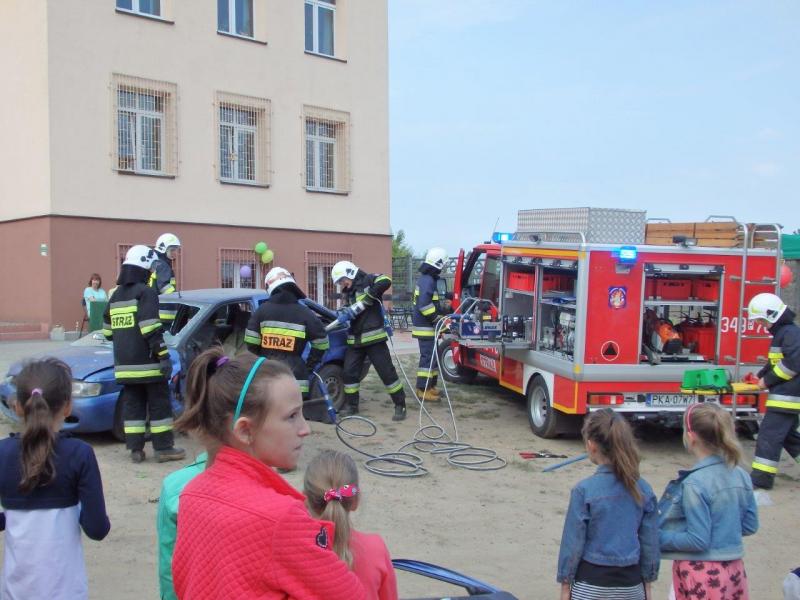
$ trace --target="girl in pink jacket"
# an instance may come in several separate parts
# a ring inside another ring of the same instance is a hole
[[[307,504],[312,516],[334,522],[336,529],[336,537],[332,549],[347,563],[362,582],[369,600],[397,600],[398,595],[396,578],[388,549],[380,535],[360,532],[352,528],[349,514],[357,509],[361,494],[357,466],[351,457],[340,452],[329,450],[321,453],[312,460],[305,473],[304,488]]]
[[[311,432],[302,415],[301,392],[291,372],[284,364],[248,355],[229,360],[219,348],[212,348],[194,359],[188,375],[186,409],[175,427],[193,430],[222,444],[212,466],[188,484],[180,497],[176,543],[172,566],[176,594],[182,600],[209,600],[221,598],[354,600],[366,598],[362,584],[332,549],[334,529],[332,523],[312,519],[304,507],[304,496],[289,485],[273,468],[295,468],[306,436]]]

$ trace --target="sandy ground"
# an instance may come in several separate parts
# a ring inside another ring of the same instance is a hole
[[[515,594],[520,599],[557,598],[556,563],[564,514],[571,486],[594,471],[586,460],[550,474],[541,470],[558,459],[522,460],[518,451],[545,450],[573,456],[583,450],[579,440],[544,440],[534,437],[529,428],[522,398],[487,382],[471,386],[449,386],[461,440],[494,449],[509,462],[507,468],[491,472],[474,472],[450,466],[442,456],[423,456],[429,475],[414,479],[385,478],[362,471],[363,505],[355,515],[356,528],[382,533],[394,558],[410,558],[436,563],[482,579]],[[92,598],[136,599],[157,598],[155,514],[162,478],[180,465],[149,462],[133,466],[123,446],[104,434],[84,437],[95,449],[103,475],[112,531],[104,542],[84,541]],[[776,488],[768,494],[774,505],[760,507],[761,530],[746,541],[746,561],[752,599],[780,599],[782,579],[789,570],[800,565],[800,530],[797,526],[797,500],[800,489],[800,469],[785,454]],[[412,438],[418,426],[419,409],[411,407],[405,423],[391,423],[391,405],[372,372],[363,386],[363,415],[374,419],[379,428],[377,435],[361,442],[361,447],[373,453],[393,451]],[[678,469],[690,466],[691,458],[684,452],[679,434],[646,430],[640,444],[643,454],[642,473],[659,495]],[[343,448],[331,426],[314,423],[298,471],[286,477],[299,487],[305,464],[322,448]],[[400,580],[401,598],[458,594],[455,588],[401,573]],[[53,345],[0,343],[0,374],[11,360]],[[667,598],[671,563],[662,562],[661,578],[655,585],[656,598]],[[201,449],[185,436],[178,441],[192,457]],[[442,406],[431,406],[435,417],[446,424],[446,412]],[[755,442],[742,440],[749,461]],[[416,357],[408,354],[402,359],[408,371]],[[5,435],[13,426],[1,423],[0,434]]]

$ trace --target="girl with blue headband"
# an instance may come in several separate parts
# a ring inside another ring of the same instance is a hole
[[[175,591],[181,600],[202,600],[220,598],[364,599],[362,584],[333,550],[333,524],[311,518],[304,505],[304,496],[285,481],[275,468],[293,469],[298,461],[304,441],[311,430],[302,415],[301,391],[291,371],[282,363],[246,354],[229,360],[218,346],[203,353],[194,360],[188,372],[186,410],[175,425],[217,442],[220,447],[211,466],[188,484],[180,496],[176,544],[172,564]]]

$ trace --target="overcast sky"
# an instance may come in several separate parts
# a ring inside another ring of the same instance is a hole
[[[721,1],[717,0],[624,1],[516,0],[389,0],[391,223],[394,232],[402,228],[416,251],[440,244],[451,252],[488,238],[497,219],[499,231],[514,231],[517,209],[580,206],[646,208],[648,217],[666,217],[676,221],[702,220],[709,214],[733,215],[743,221],[778,221],[790,232],[800,226],[800,3],[796,0]]]

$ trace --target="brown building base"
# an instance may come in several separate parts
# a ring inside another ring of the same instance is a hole
[[[126,250],[133,244],[144,244],[152,247],[160,234],[170,232],[180,237],[182,248],[174,268],[180,289],[227,287],[263,287],[263,277],[267,269],[279,265],[291,270],[301,287],[314,299],[330,305],[335,301],[329,268],[339,260],[351,260],[366,271],[391,274],[391,236],[387,235],[240,227],[216,225],[99,219],[79,217],[47,216],[0,223],[0,244],[3,290],[0,296],[0,322],[39,322],[51,326],[59,323],[69,330],[83,318],[82,295],[92,273],[100,273],[106,291],[114,286],[120,264]],[[273,262],[265,265],[252,248],[263,240],[274,254]]]

